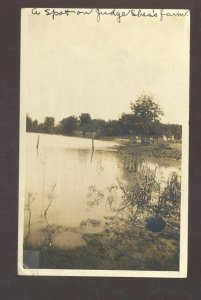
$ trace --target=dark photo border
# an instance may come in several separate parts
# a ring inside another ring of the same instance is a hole
[[[180,300],[190,299],[197,300],[201,299],[201,220],[200,216],[201,208],[200,196],[201,192],[201,169],[200,165],[201,141],[200,135],[201,121],[201,86],[200,82],[201,72],[201,4],[196,1],[179,0],[163,1],[97,1],[65,1],[61,0],[55,1],[32,1],[9,1],[3,0],[1,4],[0,15],[1,24],[0,28],[1,38],[0,46],[1,70],[0,76],[1,108],[2,117],[0,126],[2,139],[0,155],[1,166],[0,189],[0,289],[0,299],[8,300],[23,299],[43,299],[116,300],[146,300],[175,299]],[[190,128],[189,145],[189,212],[188,257],[188,279],[117,278],[64,277],[44,277],[38,276],[34,277],[18,276],[17,271],[18,216],[18,189],[19,157],[19,119],[20,87],[20,12],[23,7],[58,7],[88,8],[92,6],[102,8],[159,8],[190,9],[191,15],[190,75],[190,119],[189,124]]]

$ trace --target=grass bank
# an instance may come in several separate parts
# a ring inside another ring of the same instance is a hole
[[[160,158],[176,160],[180,160],[182,155],[181,144],[177,143],[173,143],[169,144],[165,143],[151,144],[150,145],[132,144],[127,140],[121,140],[119,146],[117,147],[119,151],[124,153],[131,154],[137,156],[149,157]]]

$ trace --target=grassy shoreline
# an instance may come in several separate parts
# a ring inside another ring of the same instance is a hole
[[[166,143],[152,144],[145,146],[140,144],[136,144],[132,145],[129,141],[125,140],[121,142],[120,141],[120,145],[116,147],[120,152],[137,156],[145,157],[143,158],[149,157],[160,158],[173,160],[177,160],[177,161],[181,160],[182,152],[181,148],[181,144],[177,143],[171,143],[170,145]]]
[[[115,142],[119,144],[118,146],[114,146],[114,148],[121,152],[138,156],[152,157],[157,158],[171,159],[176,160],[180,160],[182,155],[182,149],[181,151],[182,144],[180,143],[175,143],[171,142],[171,143],[164,141],[158,141],[158,143],[147,145],[136,144],[132,144],[130,141],[130,137],[128,136],[106,136],[104,137],[94,138],[94,141],[111,141]],[[89,136],[77,135],[64,135],[58,134],[55,136],[67,137],[71,137],[85,139],[91,139],[91,137]],[[34,134],[40,134],[53,135],[55,134],[40,133],[36,133]],[[96,151],[96,147],[95,145],[95,149]]]

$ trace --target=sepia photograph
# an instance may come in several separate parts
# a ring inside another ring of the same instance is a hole
[[[190,10],[152,9],[22,8],[21,14],[20,103],[19,212],[18,245],[18,275],[94,276],[137,277],[187,277],[188,193],[189,99]]]

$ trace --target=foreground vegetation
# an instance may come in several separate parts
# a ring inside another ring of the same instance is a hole
[[[172,173],[166,181],[160,182],[157,176],[157,169],[152,170],[146,165],[145,161],[139,158],[135,159],[131,156],[127,156],[122,162],[122,168],[124,172],[124,181],[117,179],[117,184],[109,186],[103,190],[99,190],[94,186],[89,187],[88,196],[88,205],[91,210],[95,207],[103,203],[110,208],[111,216],[104,217],[104,220],[88,219],[81,222],[79,227],[74,228],[51,224],[48,220],[48,211],[54,198],[54,185],[47,193],[48,202],[47,207],[41,215],[44,225],[41,230],[42,236],[43,237],[38,246],[32,245],[29,241],[29,236],[25,239],[25,249],[40,250],[40,268],[47,268],[98,269],[153,270],[179,270],[180,213],[181,183],[177,173]],[[55,242],[60,235],[62,238],[62,243],[70,244],[67,233],[71,233],[80,238],[83,242],[80,246],[64,249]],[[29,211],[31,211],[30,200],[34,201],[34,196],[29,194],[27,199]],[[117,200],[117,192],[121,191],[121,199]],[[30,234],[31,230],[29,226],[28,235]]]

